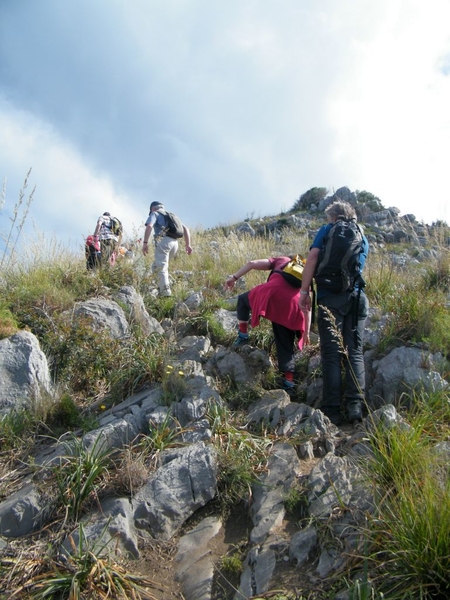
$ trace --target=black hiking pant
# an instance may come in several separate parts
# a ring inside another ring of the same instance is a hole
[[[362,401],[365,396],[365,369],[363,353],[363,340],[365,321],[368,314],[369,302],[362,290],[358,298],[356,293],[348,292],[341,294],[330,294],[318,299],[318,316],[317,321],[320,340],[323,380],[323,389],[322,408],[337,408],[341,406],[342,396],[342,384],[341,369],[343,364],[345,369],[345,388],[344,395],[347,402]]]
[[[281,372],[294,371],[295,361],[295,354],[296,350],[295,345],[296,338],[299,338],[300,332],[289,329],[282,325],[272,322],[272,328],[274,336],[274,340],[276,349],[278,367]],[[251,312],[251,308],[249,300],[249,292],[238,295],[237,306],[237,317],[239,321],[249,321]]]

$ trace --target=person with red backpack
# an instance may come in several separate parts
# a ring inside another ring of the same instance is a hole
[[[365,285],[362,275],[369,249],[368,241],[361,228],[356,222],[356,212],[352,205],[347,202],[337,200],[329,205],[325,210],[329,222],[321,227],[317,233],[311,246],[303,272],[300,305],[304,309],[311,310],[310,287],[313,277],[317,287],[317,323],[320,341],[323,387],[321,410],[336,425],[341,425],[343,408],[341,370],[343,362],[345,369],[345,399],[347,419],[350,423],[362,420],[362,403],[365,397],[365,369],[363,353],[363,338],[366,318],[368,314],[369,304],[363,289]]]
[[[153,231],[155,247],[154,261],[152,267],[152,271],[158,275],[158,287],[160,296],[172,296],[169,277],[169,260],[175,257],[178,251],[178,239],[184,238],[186,252],[189,256],[192,252],[191,242],[189,229],[182,223],[177,216],[170,212],[166,211],[163,204],[157,201],[153,201],[150,206],[150,212],[145,224],[145,230],[142,250],[144,255],[148,255],[148,242]]]
[[[260,321],[261,316],[271,321],[277,356],[278,367],[281,374],[280,381],[281,387],[291,395],[295,393],[294,373],[296,346],[295,341],[298,340],[297,348],[301,350],[303,346],[309,344],[309,338],[310,320],[308,310],[299,308],[300,284],[294,285],[283,276],[283,268],[291,262],[292,257],[281,256],[272,258],[252,260],[243,266],[225,282],[225,287],[231,290],[238,279],[251,270],[265,270],[271,272],[267,281],[238,296],[237,303],[237,316],[239,323],[239,334],[232,347],[237,348],[248,343],[248,325],[251,317],[251,326],[256,327]]]

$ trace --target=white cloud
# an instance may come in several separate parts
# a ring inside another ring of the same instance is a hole
[[[450,38],[447,32],[447,24],[450,20],[450,4],[440,2],[438,11],[415,1],[402,4],[402,11],[397,3],[386,7],[386,14],[378,26],[374,22],[373,35],[367,40],[359,39],[355,47],[357,54],[350,80],[352,84],[335,90],[330,101],[330,120],[337,132],[335,159],[343,170],[349,173],[353,187],[368,190],[380,197],[386,205],[399,207],[403,213],[411,213],[428,222],[437,218],[445,218],[446,190],[445,177],[450,129],[450,112],[445,108],[450,102],[450,78],[444,76],[438,67],[441,59],[450,49]]]
[[[28,193],[36,184],[36,189],[27,220],[34,223],[40,231],[55,234],[57,238],[66,240],[68,245],[73,246],[82,244],[85,236],[93,231],[98,216],[106,210],[121,217],[126,230],[131,234],[133,226],[141,223],[144,216],[129,208],[131,201],[124,195],[116,192],[110,179],[107,174],[95,173],[91,167],[83,161],[82,156],[66,141],[61,140],[50,124],[42,122],[24,111],[15,110],[4,101],[0,101],[0,129],[2,133],[2,143],[0,147],[0,164],[8,164],[10,173],[7,177],[5,209],[10,212],[17,201],[19,191],[29,168],[32,169],[28,185]]]

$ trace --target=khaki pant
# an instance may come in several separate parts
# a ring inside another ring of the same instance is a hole
[[[169,259],[175,257],[178,251],[178,241],[168,236],[164,236],[158,240],[155,246],[155,253],[154,262],[152,266],[152,271],[158,275],[158,285],[160,296],[170,296],[171,292],[169,278]]]

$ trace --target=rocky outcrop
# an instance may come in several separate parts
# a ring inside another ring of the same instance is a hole
[[[129,325],[124,311],[118,303],[112,300],[96,298],[83,302],[77,303],[73,310],[73,316],[75,321],[81,317],[89,320],[92,324],[94,330],[107,330],[113,338],[120,339],[126,337],[129,332]]]
[[[50,375],[46,356],[41,349],[37,338],[29,332],[21,331],[8,338],[0,340],[0,415],[15,409],[32,408],[46,396],[50,395],[52,390]]]
[[[444,358],[440,353],[432,355],[426,348],[410,347],[401,347],[394,349],[381,359],[373,361],[372,366],[373,380],[368,392],[370,406],[374,408],[387,404],[395,403],[403,393],[409,394],[414,391],[423,391],[431,393],[445,389],[450,384],[439,374],[438,369],[444,365]]]

